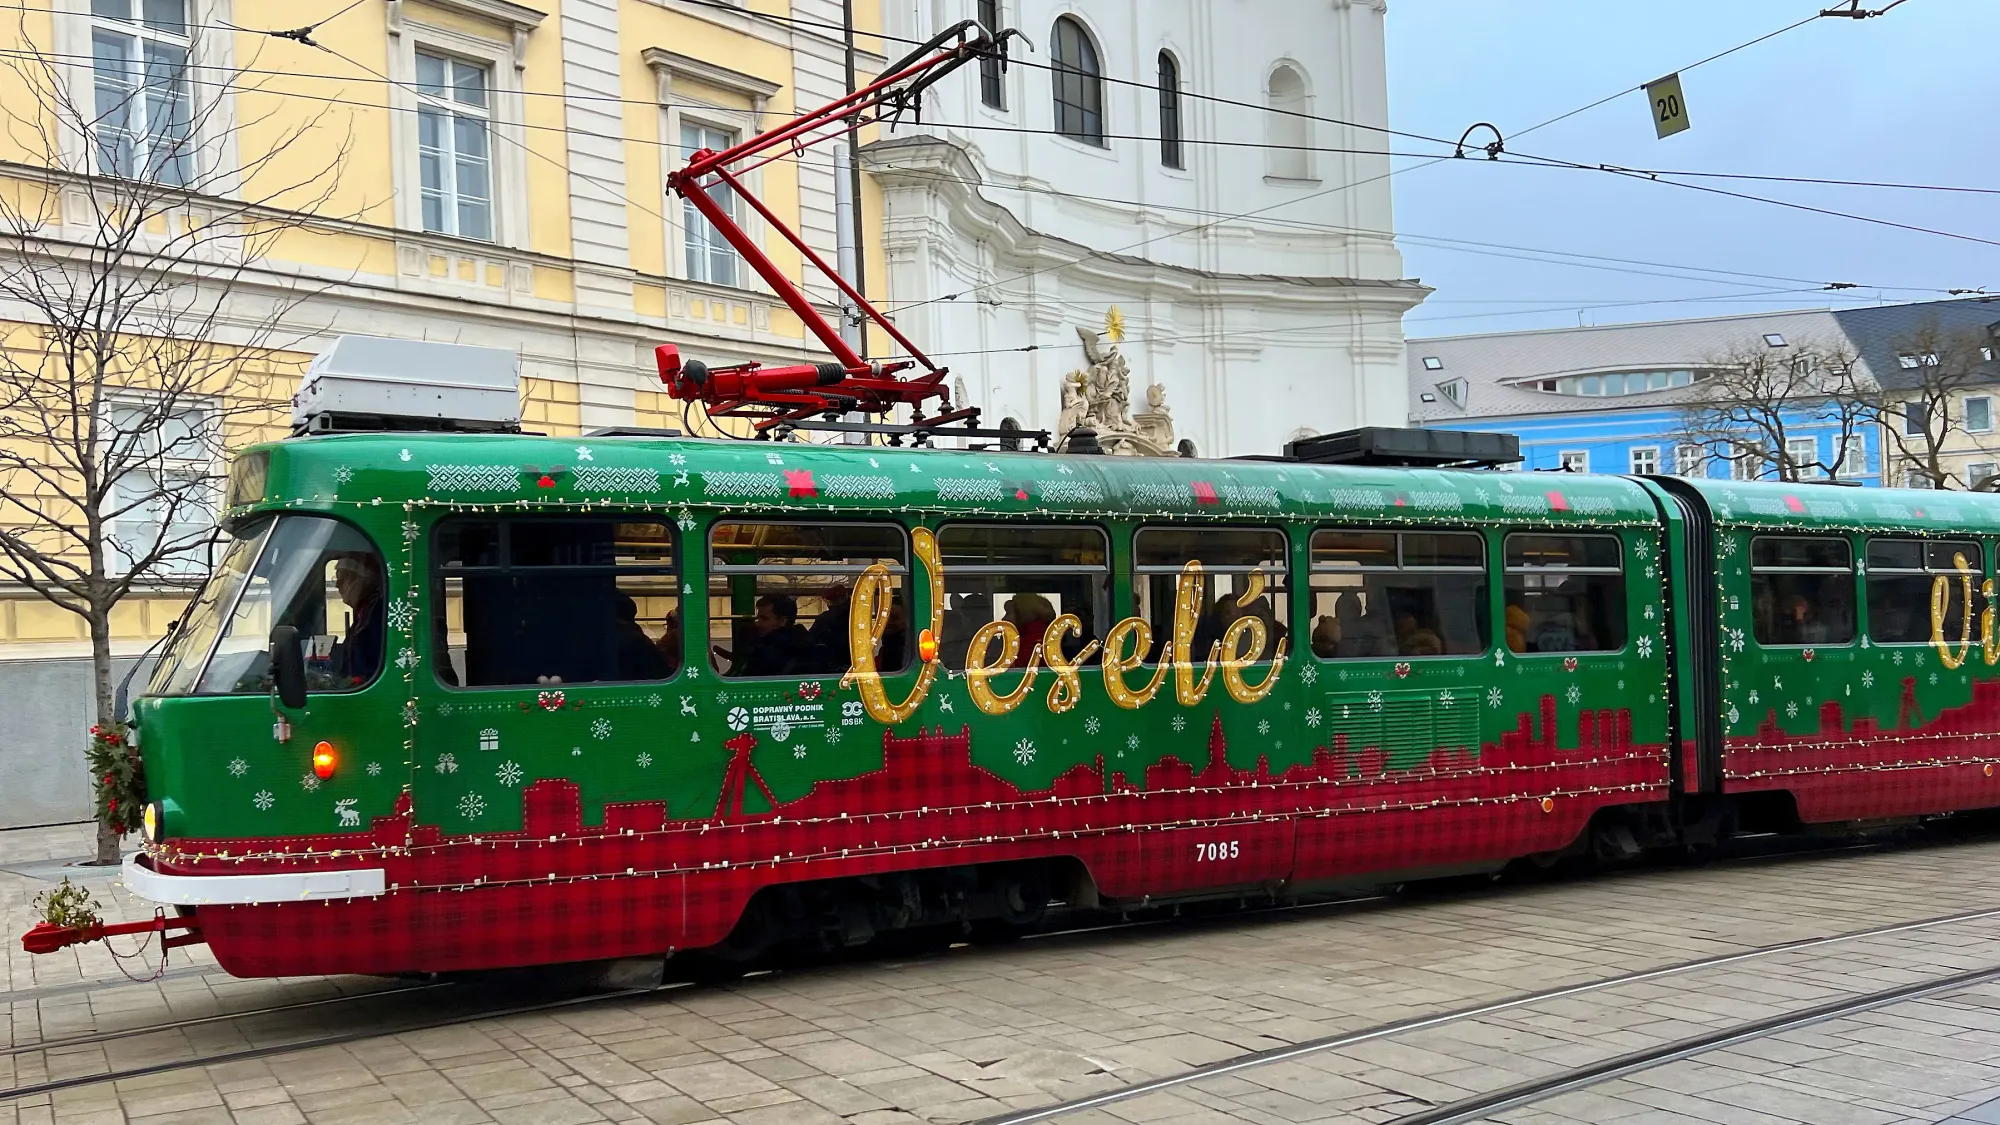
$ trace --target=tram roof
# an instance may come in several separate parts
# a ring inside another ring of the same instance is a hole
[[[757,513],[922,511],[989,517],[1062,516],[1253,521],[1259,518],[1330,518],[1384,524],[1524,522],[1575,526],[1657,524],[1657,508],[1641,483],[1625,477],[1324,465],[1278,460],[1135,458],[672,438],[380,433],[300,438],[254,447],[247,456],[270,455],[259,508],[370,505],[581,507],[669,510],[689,506]]]
[[[1718,523],[1726,526],[1781,528],[1805,530],[1900,530],[1931,534],[2000,532],[2000,495],[1986,493],[1851,487],[1810,483],[1742,482],[1695,478],[1685,482],[1702,495]]]

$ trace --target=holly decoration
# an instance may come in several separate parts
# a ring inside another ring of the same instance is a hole
[[[138,831],[141,825],[145,798],[143,767],[140,757],[129,741],[125,725],[95,725],[90,728],[91,741],[86,752],[92,771],[95,792],[94,813],[99,822],[122,835]]]
[[[52,926],[64,928],[79,928],[91,926],[99,921],[101,906],[85,888],[74,885],[66,876],[58,886],[38,895],[33,903],[34,909],[40,913],[44,922]]]

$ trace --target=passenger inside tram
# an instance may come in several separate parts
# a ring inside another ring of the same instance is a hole
[[[380,568],[373,554],[357,552],[340,557],[335,565],[335,585],[342,602],[348,607],[349,617],[344,638],[337,645],[332,657],[334,674],[356,685],[369,682],[381,668],[386,628]]]
[[[797,602],[788,595],[773,594],[757,598],[752,624],[753,636],[750,644],[739,650],[731,650],[719,645],[713,646],[713,652],[720,660],[729,662],[731,676],[780,676],[805,673],[813,661],[813,643],[806,629],[797,624]]]

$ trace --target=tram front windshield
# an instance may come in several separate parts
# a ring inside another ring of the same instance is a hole
[[[329,518],[288,514],[240,527],[213,576],[193,606],[151,680],[151,695],[266,694],[272,689],[269,650],[272,629],[283,624],[295,627],[305,658],[308,688],[319,692],[355,690],[374,680],[385,656],[385,573],[379,553],[358,529]]]

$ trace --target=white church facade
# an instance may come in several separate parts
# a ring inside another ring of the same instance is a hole
[[[1076,329],[1102,330],[1116,308],[1136,412],[1157,383],[1181,437],[1205,457],[1279,452],[1286,440],[1364,425],[1405,425],[1407,402],[1402,316],[1429,292],[1405,278],[1393,231],[1386,134],[1387,110],[1383,0],[1091,0],[922,0],[883,6],[886,33],[918,41],[967,18],[1023,31],[1035,49],[1010,48],[1023,65],[966,72],[930,89],[921,125],[906,122],[862,150],[864,165],[881,187],[889,304],[901,329],[954,372],[990,424],[1008,416],[1031,428],[1058,428],[1066,375],[1090,365]]]

